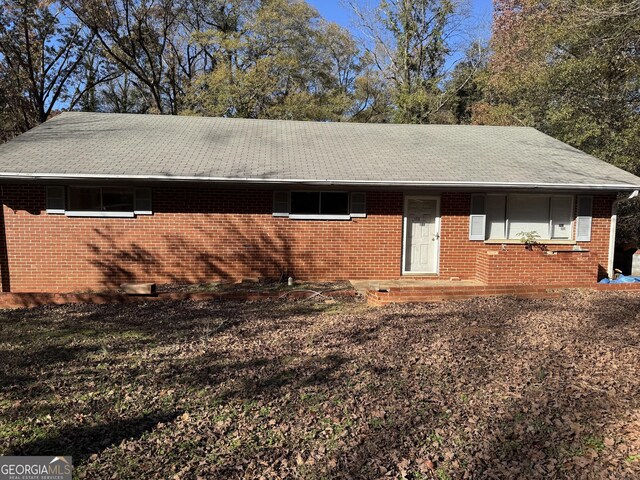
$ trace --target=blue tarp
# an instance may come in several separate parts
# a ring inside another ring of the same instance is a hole
[[[606,278],[600,281],[599,283],[604,284],[612,284],[635,283],[640,283],[640,277],[638,276],[621,276],[613,280],[609,280],[611,279]]]

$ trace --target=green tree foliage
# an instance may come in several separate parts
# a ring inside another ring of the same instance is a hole
[[[127,71],[123,71],[118,77],[104,84],[96,93],[96,111],[116,113],[135,113],[142,114],[147,113],[152,110],[152,99],[147,95],[145,95],[145,90],[135,78],[132,74]]]
[[[28,125],[35,122],[32,109],[20,88],[12,82],[11,76],[5,63],[0,63],[0,143],[7,141],[28,128]]]
[[[357,116],[361,119],[377,119],[387,102],[381,85],[368,69],[367,61],[350,32],[321,18],[317,11],[301,0],[48,0],[1,0],[3,8],[0,17],[0,73],[3,89],[2,132],[23,131],[46,119],[55,107],[85,110],[240,116],[244,117],[341,120]],[[37,65],[50,60],[54,65]]]
[[[358,47],[349,33],[337,25],[323,21],[315,10],[303,2],[287,0],[272,0],[262,3],[256,8],[246,8],[234,17],[233,28],[222,30],[216,27],[198,34],[200,41],[207,46],[216,45],[212,70],[201,75],[195,80],[186,97],[187,110],[198,114],[235,116],[251,118],[281,118],[303,120],[342,120],[351,105],[352,95],[361,66]]]
[[[349,118],[353,121],[365,123],[385,123],[389,121],[393,111],[392,99],[390,90],[382,74],[376,68],[368,66],[362,74],[355,79],[355,87],[353,95],[354,101],[352,107],[349,112]]]
[[[370,41],[369,50],[386,81],[393,102],[392,121],[403,123],[434,123],[445,119],[441,115],[445,97],[442,87],[446,74],[444,67],[451,50],[448,39],[452,31],[453,19],[457,13],[456,4],[451,0],[380,0],[372,11],[363,9],[362,2],[351,0],[349,4],[359,20],[361,27]]]
[[[427,123],[436,110],[439,94],[439,82],[444,78],[442,74],[446,56],[450,53],[449,47],[445,41],[445,30],[454,12],[453,3],[448,0],[383,0],[380,5],[380,19],[383,26],[391,33],[396,45],[393,57],[393,78],[396,85],[395,100],[397,109],[396,120],[401,123]]]
[[[459,0],[379,0],[374,20],[369,26],[376,36],[373,48],[364,48],[351,32],[325,20],[304,0],[0,0],[0,71],[3,139],[28,129],[50,116],[55,107],[91,111],[207,115],[328,121],[397,122],[439,122],[468,121],[467,116],[451,113],[469,92],[468,69],[458,69],[450,82],[445,67],[452,48],[448,41]]]
[[[636,174],[640,173],[640,2],[623,0],[496,0],[492,47],[494,52],[490,64],[485,103],[476,105],[474,119],[476,123],[531,125],[578,148]],[[622,222],[622,237],[640,238],[640,221],[628,229],[633,214],[625,207],[627,221]]]

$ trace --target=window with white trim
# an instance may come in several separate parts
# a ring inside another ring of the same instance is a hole
[[[470,240],[519,240],[523,233],[536,232],[541,240],[573,240],[573,226],[575,197],[571,195],[515,194],[474,194],[471,199],[470,232],[469,236]],[[578,225],[585,225],[583,234],[578,233],[576,240],[583,241],[590,233],[591,205],[587,200],[593,197],[578,196],[578,205],[583,205],[584,220],[578,221]]]
[[[143,187],[109,186],[75,186],[47,186],[46,212],[52,214],[63,214],[69,216],[132,217],[136,215],[152,215],[151,189]]]
[[[356,217],[366,217],[366,194],[362,192],[324,191],[275,191],[273,198],[273,215],[295,219],[313,219],[346,220]]]

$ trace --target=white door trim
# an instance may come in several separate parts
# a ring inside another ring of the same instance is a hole
[[[408,195],[404,194],[403,219],[402,246],[402,267],[401,269],[402,275],[421,275],[419,274],[430,275],[439,274],[440,244],[440,223],[441,218],[440,211],[440,196],[426,195]],[[434,265],[436,266],[435,271],[425,272],[407,271],[406,266],[407,236],[407,217],[408,201],[413,198],[428,199],[436,200],[436,216],[435,221],[436,241],[436,245],[434,249]]]

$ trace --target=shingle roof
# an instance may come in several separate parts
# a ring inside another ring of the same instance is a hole
[[[604,188],[614,190],[633,190],[640,186],[639,178],[571,147],[531,128],[516,127],[355,124],[118,114],[63,113],[0,147],[0,177],[83,178],[130,178],[279,183],[288,182],[387,185],[420,185],[449,186],[455,184],[504,187]]]

